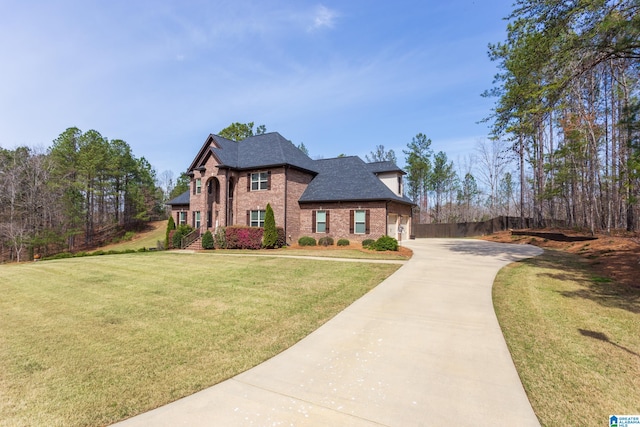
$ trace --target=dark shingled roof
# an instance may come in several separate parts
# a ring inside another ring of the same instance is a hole
[[[390,161],[381,161],[377,162],[366,163],[367,165],[371,171],[371,172],[375,173],[392,172],[399,172],[403,174],[407,174],[403,170],[398,167],[394,162]]]
[[[314,161],[289,141],[276,132],[272,132],[247,138],[239,142],[231,141],[216,135],[211,135],[220,148],[213,147],[210,149],[221,162],[220,166],[243,170],[288,165],[310,172],[317,172]]]
[[[188,190],[171,200],[167,202],[166,201],[166,205],[189,205],[190,203],[190,197],[189,190]]]
[[[372,170],[378,170],[356,156],[317,160],[315,162],[319,173],[311,182],[298,201],[301,202],[369,201],[378,200],[391,200],[403,203],[414,204],[410,199],[397,195],[390,189],[376,176]],[[394,166],[394,170],[398,169],[392,162],[388,162]],[[385,164],[386,169],[390,166]]]
[[[210,135],[191,165],[188,172],[200,169],[206,160],[207,153],[214,155],[219,161],[219,166],[239,170],[252,170],[289,165],[312,174],[314,177],[298,202],[375,201],[395,201],[408,204],[414,204],[409,198],[395,194],[375,174],[387,172],[394,172],[405,174],[395,163],[388,161],[367,163],[355,156],[329,159],[313,160],[277,132],[273,132],[247,138],[239,142],[232,141],[217,135]],[[189,204],[189,191],[166,203],[170,205],[180,205]]]

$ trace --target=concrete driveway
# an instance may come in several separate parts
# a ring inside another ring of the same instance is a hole
[[[121,427],[148,426],[424,426],[448,425],[469,426],[539,426],[514,367],[493,310],[491,290],[495,274],[506,264],[540,254],[542,250],[532,246],[499,244],[474,240],[440,239],[420,239],[402,243],[414,250],[414,257],[383,283],[296,345],[253,369],[194,395],[117,424]]]

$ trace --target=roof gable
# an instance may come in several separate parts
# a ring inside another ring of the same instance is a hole
[[[235,169],[244,170],[289,165],[310,172],[317,172],[315,162],[289,141],[276,132],[249,137],[239,142],[232,141],[216,135],[210,135],[188,170],[190,172],[203,164],[207,157],[207,151],[218,160],[219,167],[225,167]]]

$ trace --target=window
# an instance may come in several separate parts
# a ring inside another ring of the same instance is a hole
[[[320,210],[318,211],[313,211],[312,216],[312,233],[329,233],[330,227],[330,215],[329,211]]]
[[[178,225],[183,225],[187,224],[187,212],[186,212],[182,211],[184,212],[179,212],[178,223]]]
[[[250,191],[268,190],[270,186],[269,187],[270,173],[268,172],[261,172],[257,173],[250,173]]]
[[[355,224],[354,230],[355,234],[365,234],[366,228],[366,212],[363,210],[356,210],[354,213],[354,226]]]
[[[254,227],[264,227],[265,212],[267,212],[264,210],[253,210],[249,212],[249,226]]]
[[[201,215],[200,211],[196,211],[195,213],[194,211],[194,226],[196,229],[200,228],[201,224]]]
[[[201,178],[197,178],[195,181],[195,194],[201,194],[202,189],[202,185]]]
[[[350,210],[350,233],[361,234],[370,234],[370,210]]]

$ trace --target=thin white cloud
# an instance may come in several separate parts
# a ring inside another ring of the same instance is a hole
[[[335,21],[338,16],[337,12],[326,7],[320,4],[315,8],[313,16],[313,24],[309,28],[310,31],[312,31],[324,28],[334,28]]]

